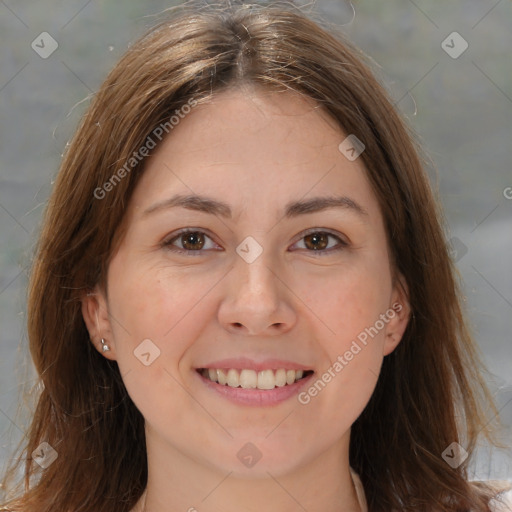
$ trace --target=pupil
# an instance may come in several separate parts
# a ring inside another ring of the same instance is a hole
[[[307,242],[311,243],[313,250],[324,249],[327,245],[327,237],[322,233],[316,233],[305,237]],[[195,246],[199,245],[199,247],[188,247],[191,250],[195,250],[200,249],[203,245],[202,241],[200,240],[201,234],[197,232],[189,233],[184,235],[184,248],[188,245]]]
[[[313,243],[313,249],[316,250],[325,248],[327,246],[326,239],[327,237],[323,234],[319,233],[321,234],[317,234],[309,235],[305,238]],[[323,242],[322,244],[322,240],[323,238]]]
[[[199,241],[197,241],[199,237],[199,233],[196,232],[192,233],[188,233],[185,235],[184,246],[185,247],[187,247],[187,243],[193,246],[198,245],[201,247],[189,247],[189,249],[194,250],[201,248],[203,244]]]

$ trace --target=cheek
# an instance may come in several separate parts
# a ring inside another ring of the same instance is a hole
[[[205,298],[220,278],[212,273],[208,276],[199,274],[192,276],[185,268],[177,271],[162,267],[153,268],[139,264],[130,266],[125,261],[112,262],[109,272],[109,309],[116,348],[116,358],[123,374],[132,371],[137,373],[144,371],[148,378],[143,381],[144,386],[158,383],[161,379],[168,381],[173,376],[180,380],[180,366],[187,367],[186,352],[199,336],[203,325],[198,319],[209,318],[213,313],[206,308],[211,307]],[[143,364],[155,360],[147,367]]]
[[[376,384],[383,358],[383,344],[385,339],[387,323],[382,320],[382,315],[389,322],[391,317],[387,315],[391,290],[391,277],[387,267],[375,259],[341,269],[320,281],[317,276],[308,283],[303,283],[308,308],[320,321],[314,323],[319,327],[315,332],[318,343],[322,348],[324,356],[319,374],[315,385],[306,390],[309,396],[304,396],[304,402],[311,398],[311,405],[324,410],[317,413],[331,416],[334,425],[344,428],[358,417],[366,405],[372,394]]]
[[[197,327],[198,302],[211,286],[203,281],[197,286],[192,286],[189,280],[170,275],[156,269],[129,267],[124,261],[112,262],[109,272],[109,307],[116,348],[116,357],[125,386],[131,399],[147,421],[153,424],[161,422],[161,411],[166,409],[175,426],[181,422],[183,411],[187,411],[191,406],[189,395],[183,389],[179,366],[189,345],[194,338]]]
[[[387,311],[391,290],[391,278],[388,268],[381,264],[363,261],[332,270],[324,275],[315,275],[297,280],[295,287],[298,296],[303,298],[304,303],[316,320],[315,324],[324,328],[316,334],[328,339],[331,346],[330,355],[334,356],[333,350],[342,350],[361,333],[375,324],[379,317]]]
[[[115,265],[113,261],[109,273],[109,308],[114,321],[113,326],[122,338],[129,332],[134,341],[147,337],[163,342],[170,336],[172,332],[179,329],[181,323],[193,314],[194,309],[201,297],[205,295],[211,286],[208,279],[191,279],[185,271],[172,272],[164,268],[149,268],[140,265],[124,266],[121,261]]]
[[[384,335],[383,331],[370,335],[363,329],[352,325],[338,335],[334,335],[329,339],[323,337],[324,348],[327,356],[324,364],[319,366],[319,370],[315,378],[299,397],[301,404],[306,404],[307,408],[311,407],[310,412],[311,416],[322,418],[331,425],[333,435],[338,435],[348,430],[364,409],[373,394],[378,378],[383,358],[382,349]]]

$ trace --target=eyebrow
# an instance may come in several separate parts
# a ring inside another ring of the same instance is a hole
[[[193,194],[187,195],[180,195],[178,194],[149,206],[143,213],[143,217],[153,213],[178,207],[215,215],[230,219],[232,218],[232,210],[228,204],[205,196],[201,196]],[[284,210],[284,216],[287,218],[294,218],[301,215],[319,212],[327,209],[338,208],[349,210],[363,217],[368,216],[368,212],[354,200],[346,196],[333,196],[331,197],[315,197],[305,200],[292,201],[286,204]]]

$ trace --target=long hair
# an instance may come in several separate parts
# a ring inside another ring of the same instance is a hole
[[[444,237],[442,219],[427,178],[419,144],[370,69],[365,56],[349,42],[291,4],[272,2],[268,4],[182,6],[172,10],[167,18],[132,46],[109,74],[85,114],[63,158],[45,214],[29,281],[27,322],[30,351],[41,383],[37,403],[18,462],[9,469],[4,481],[5,490],[24,459],[24,475],[5,505],[10,511],[65,512],[128,512],[141,497],[147,482],[147,460],[143,417],[127,394],[117,364],[101,356],[92,345],[81,312],[81,300],[97,283],[104,284],[109,260],[121,240],[125,208],[144,170],[144,158],[125,171],[106,194],[99,194],[156,129],[189,102],[203,103],[219,92],[247,83],[276,91],[293,91],[315,100],[347,133],[356,135],[365,145],[362,160],[383,215],[394,269],[405,276],[413,315],[398,347],[384,359],[376,389],[362,415],[353,423],[350,444],[350,464],[363,480],[370,512],[439,510],[444,512],[489,511],[488,502],[498,491],[490,485],[469,483],[467,471],[479,434],[497,445],[489,419],[498,413],[481,375],[480,356],[464,322],[455,272]],[[462,444],[471,456],[455,470],[441,456],[453,441]],[[52,465],[42,470],[31,455],[45,441],[59,454]],[[486,416],[483,403],[490,404],[491,416]]]

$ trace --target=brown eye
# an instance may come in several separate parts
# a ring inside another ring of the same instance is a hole
[[[200,250],[204,245],[204,234],[199,232],[188,232],[190,233],[185,233],[180,236],[183,248],[189,250]]]
[[[317,253],[317,255],[327,255],[346,248],[349,244],[344,240],[338,236],[332,233],[323,231],[311,231],[305,235],[296,243],[304,245],[298,248],[305,249],[308,253]],[[339,243],[332,244],[331,240],[337,241]]]
[[[328,240],[330,235],[326,233],[318,232],[320,233],[315,233],[308,235],[304,237],[305,242],[305,246],[309,249],[316,250],[321,250],[325,249],[328,245]]]
[[[185,230],[164,241],[162,245],[172,251],[180,253],[192,253],[197,252],[199,253],[204,252],[208,249],[214,248],[215,244],[207,234],[199,230]]]

